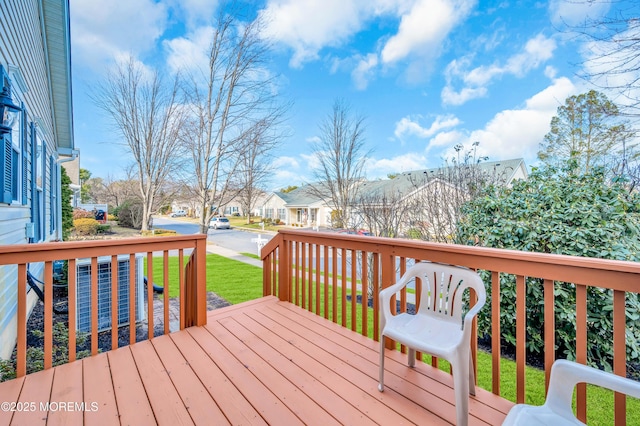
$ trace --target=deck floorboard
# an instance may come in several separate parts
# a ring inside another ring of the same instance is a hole
[[[0,384],[0,397],[3,402],[83,402],[89,409],[83,412],[0,412],[0,424],[106,424],[245,424],[254,425],[277,424],[453,424],[456,420],[451,376],[422,363],[412,369],[406,366],[406,356],[396,351],[386,351],[385,392],[378,392],[378,343],[293,305],[280,302],[274,297],[266,297],[246,303],[209,312],[207,326],[194,327]],[[470,425],[500,424],[513,404],[479,388],[476,396],[470,398]]]

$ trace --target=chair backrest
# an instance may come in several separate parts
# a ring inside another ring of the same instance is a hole
[[[462,320],[463,296],[467,288],[471,288],[475,291],[478,298],[478,304],[484,305],[486,298],[486,292],[483,282],[477,273],[467,268],[428,262],[418,262],[406,272],[421,281],[421,287],[419,313],[437,317],[461,324]],[[416,281],[416,291],[418,286]]]

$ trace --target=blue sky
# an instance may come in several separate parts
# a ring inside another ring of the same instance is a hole
[[[268,17],[267,33],[274,45],[270,73],[280,75],[280,91],[295,103],[289,113],[289,136],[281,142],[270,189],[312,181],[310,171],[315,162],[310,143],[319,136],[318,126],[338,96],[351,104],[352,110],[366,118],[365,145],[373,151],[366,164],[367,177],[373,179],[408,170],[439,166],[454,154],[453,146],[480,141],[479,153],[494,161],[522,157],[528,165],[535,165],[535,155],[557,109],[567,97],[593,88],[578,76],[596,63],[583,64],[599,47],[566,30],[568,24],[580,24],[584,19],[610,15],[633,2],[525,1],[417,0],[271,0],[254,2],[255,13]],[[72,49],[75,143],[81,152],[81,165],[96,176],[122,178],[125,166],[131,163],[116,131],[88,97],[89,89],[103,78],[105,70],[129,53],[148,66],[156,67],[170,75],[179,67],[197,63],[201,50],[207,47],[209,27],[220,3],[214,0],[109,0],[109,6],[94,0],[70,0]]]

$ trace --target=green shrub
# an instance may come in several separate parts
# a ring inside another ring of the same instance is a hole
[[[81,218],[73,221],[74,227],[76,234],[81,235],[96,235],[98,231],[99,222],[94,219],[88,218]]]
[[[173,230],[172,230],[156,228],[154,229],[142,232],[143,237],[144,236],[170,236],[177,235],[177,232]]]
[[[52,331],[53,350],[52,357],[52,365],[55,366],[67,363],[69,361],[68,350],[69,346],[68,329],[63,322],[57,322],[53,324]],[[26,373],[30,374],[44,369],[44,352],[42,348],[38,347],[28,347],[26,355]],[[16,378],[16,363],[14,358],[10,360],[0,360],[0,381],[4,381]],[[77,332],[76,345],[79,346],[85,345],[88,333]],[[76,359],[80,359],[90,356],[90,350],[77,351]],[[32,330],[31,333],[35,338],[42,340],[44,333],[40,330]]]
[[[464,218],[458,225],[458,238],[469,243],[498,248],[599,258],[640,261],[640,194],[630,193],[619,183],[607,183],[603,170],[595,170],[587,174],[577,174],[570,163],[562,169],[550,168],[533,171],[527,180],[515,181],[512,188],[490,187],[463,208]],[[588,363],[611,370],[612,352],[612,291],[589,287],[587,291],[587,329],[589,345]],[[576,318],[576,303],[574,284],[556,282],[554,288],[557,356],[575,360]],[[527,352],[540,354],[544,353],[544,304],[542,279],[528,278],[526,284]],[[514,275],[501,274],[501,327],[503,339],[509,344],[515,344],[515,298],[516,288]],[[627,360],[635,363],[640,362],[640,304],[637,293],[627,293],[626,328]],[[491,309],[483,309],[479,315],[478,330],[491,330]],[[490,282],[489,273],[484,273],[485,284]],[[487,286],[488,299],[491,300],[491,287]]]

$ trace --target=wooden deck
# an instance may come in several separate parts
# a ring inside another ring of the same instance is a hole
[[[454,399],[451,376],[424,364],[411,369],[406,366],[406,356],[394,351],[387,351],[385,393],[378,392],[378,343],[274,297],[265,298],[209,312],[207,326],[190,328],[0,384],[0,400],[24,411],[0,411],[0,424],[117,424],[275,424],[282,425],[305,424],[321,425],[338,424],[455,424]],[[470,399],[470,424],[500,424],[513,404],[479,388],[478,395]]]

